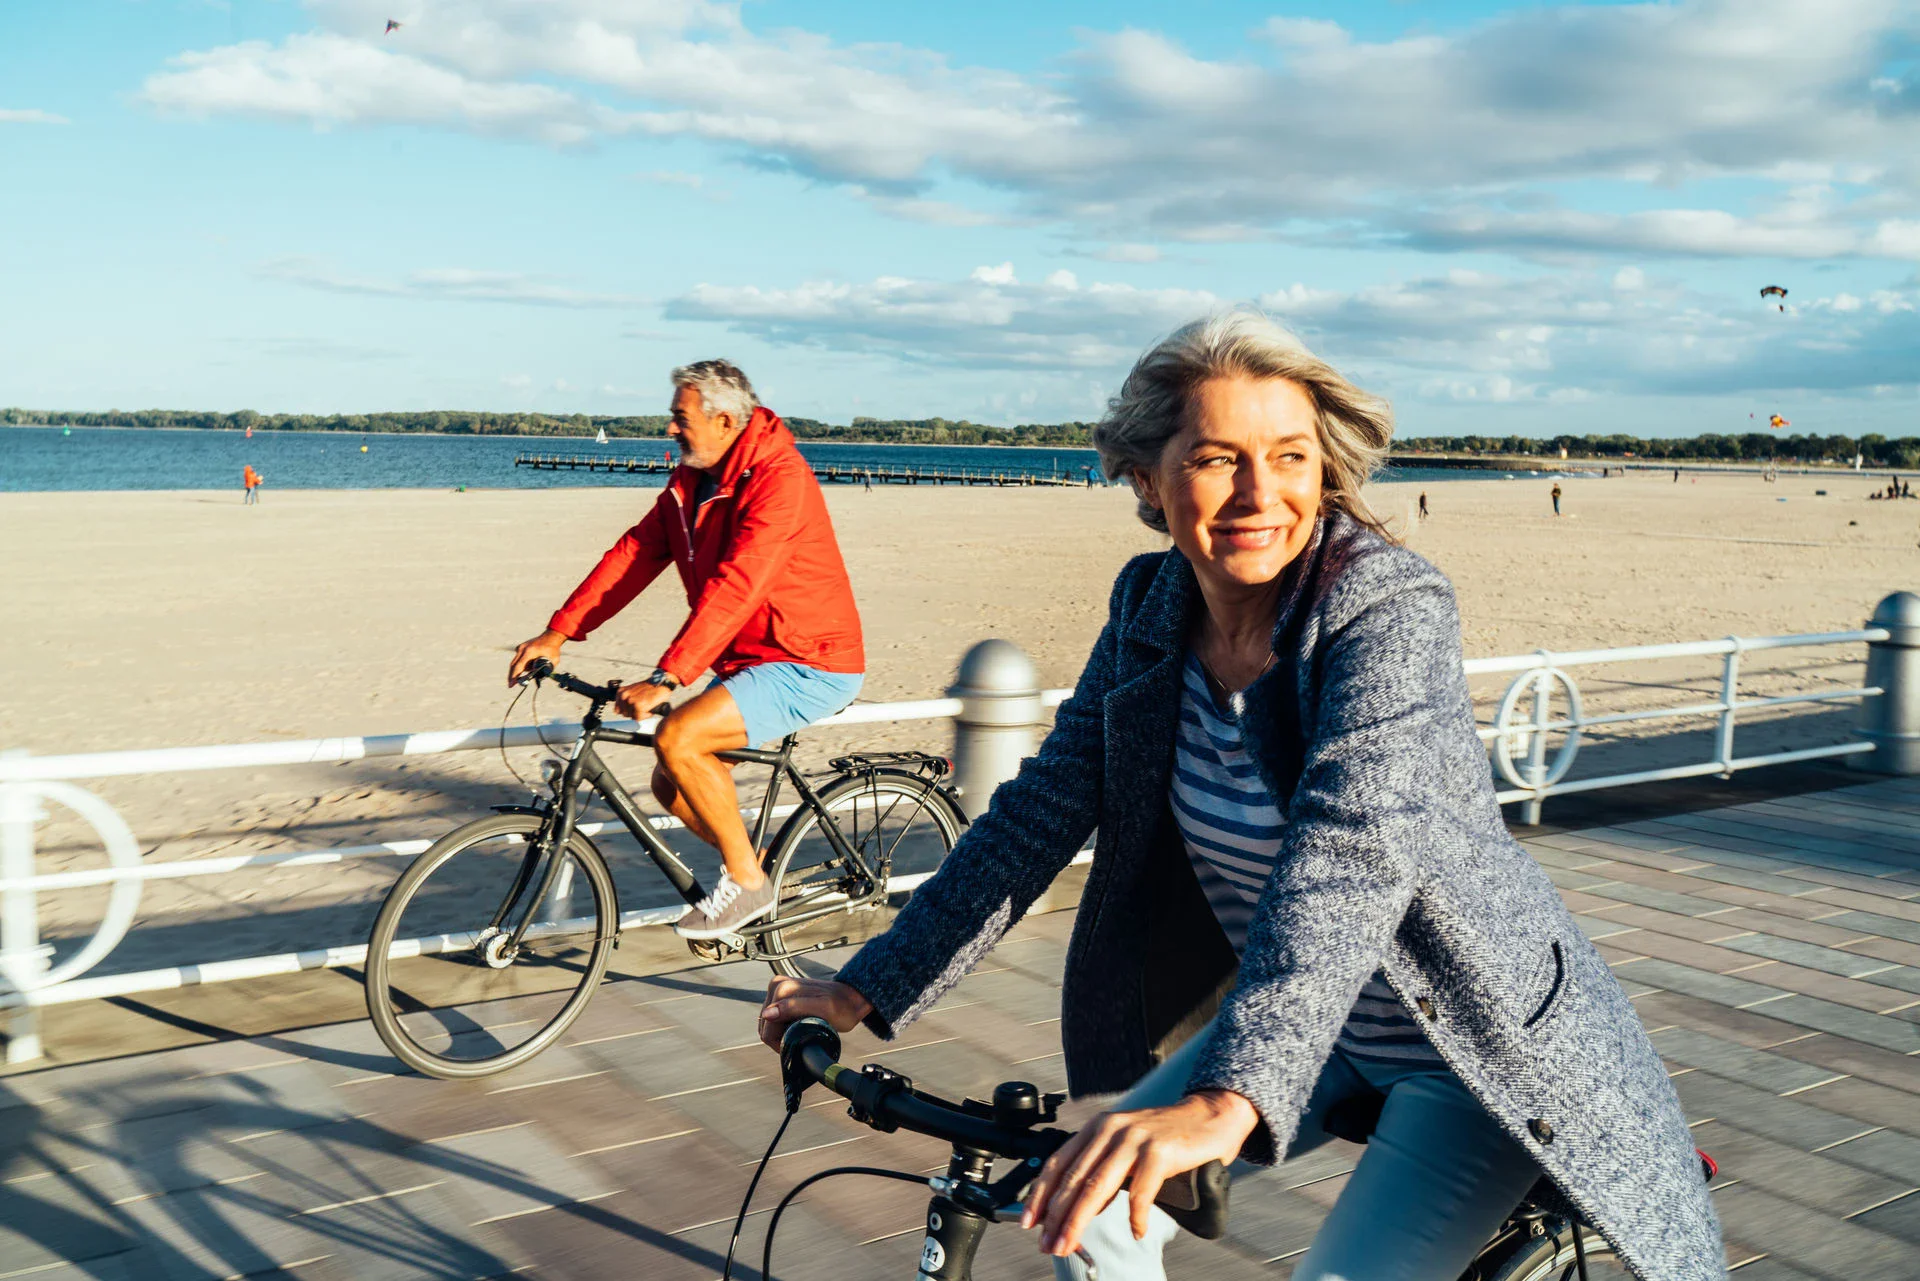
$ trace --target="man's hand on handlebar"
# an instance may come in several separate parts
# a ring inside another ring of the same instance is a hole
[[[517,645],[509,667],[508,682],[509,688],[518,685],[527,677],[528,670],[537,659],[545,658],[550,664],[555,661],[568,637],[562,633],[549,629],[537,636]]]
[[[781,1049],[781,1038],[788,1025],[804,1017],[819,1017],[839,1032],[849,1032],[871,1012],[872,1006],[857,990],[845,984],[823,979],[778,977],[769,982],[766,1002],[759,1016],[758,1033],[762,1041],[777,1052]]]
[[[1049,1158],[1027,1195],[1022,1228],[1041,1227],[1040,1251],[1062,1257],[1073,1254],[1090,1222],[1123,1190],[1129,1194],[1131,1228],[1137,1240],[1145,1237],[1154,1200],[1167,1179],[1215,1160],[1231,1164],[1260,1119],[1252,1104],[1241,1095],[1222,1089],[1191,1094],[1172,1106],[1105,1114],[1077,1133]]]
[[[643,719],[666,705],[672,692],[666,687],[648,682],[640,682],[621,686],[614,703],[615,709],[635,720]]]

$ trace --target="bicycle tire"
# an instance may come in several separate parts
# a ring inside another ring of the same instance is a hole
[[[576,832],[569,841],[568,853],[590,888],[593,905],[591,949],[577,985],[555,1015],[526,1040],[497,1054],[470,1058],[445,1055],[421,1044],[403,1023],[393,1001],[393,947],[403,916],[430,877],[454,858],[483,842],[518,836],[524,840],[536,836],[545,820],[537,814],[508,814],[476,820],[443,837],[411,863],[386,896],[369,937],[365,982],[368,1012],[378,1035],[399,1060],[417,1072],[443,1079],[472,1079],[492,1075],[526,1062],[555,1042],[582,1013],[605,973],[618,932],[618,906],[612,877],[603,856],[587,838]],[[476,926],[484,925],[487,899],[478,899]]]
[[[888,817],[914,815],[923,834],[914,836],[911,878],[923,879],[942,863],[967,822],[949,796],[934,782],[910,771],[884,769],[840,779],[818,793],[823,807],[831,814],[838,808],[853,809],[854,831],[841,822],[842,831],[870,863],[883,859],[891,872],[895,848],[887,848],[880,821],[864,832],[859,827],[859,801],[869,798],[876,802],[876,812]],[[806,880],[806,872],[818,870],[823,864],[806,865],[807,838],[817,827],[821,816],[810,807],[794,811],[778,833],[768,855],[768,873],[774,883],[777,901],[808,892],[803,886],[823,887],[826,877]],[[769,952],[808,946],[809,938],[795,936],[799,927],[811,934],[854,926],[865,926],[864,937],[883,932],[911,892],[911,886],[854,912],[830,915],[788,930],[769,928],[760,941]],[[774,973],[793,978],[806,976],[796,957],[767,959]],[[881,798],[893,798],[884,812],[879,809]],[[894,845],[909,835],[904,828]],[[857,913],[859,922],[848,920]]]
[[[1571,1230],[1533,1238],[1524,1239],[1485,1271],[1472,1274],[1485,1276],[1488,1281],[1578,1281],[1577,1263]],[[1578,1228],[1585,1251],[1590,1281],[1622,1281],[1632,1277],[1609,1243],[1591,1228]]]

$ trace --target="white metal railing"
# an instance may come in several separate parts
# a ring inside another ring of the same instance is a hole
[[[146,882],[421,853],[430,841],[406,840],[328,849],[145,863],[132,833],[110,805],[72,780],[245,767],[286,766],[542,745],[576,734],[578,722],[563,721],[534,726],[45,756],[0,752],[0,1017],[7,1018],[8,1062],[40,1056],[34,1013],[45,1005],[365,962],[364,943],[81,978],[119,944],[134,920]],[[1490,725],[1479,729],[1504,788],[1496,794],[1502,803],[1523,802],[1526,822],[1538,822],[1540,803],[1548,796],[1872,751],[1873,743],[1860,741],[1741,758],[1734,753],[1734,730],[1742,711],[1877,697],[1877,686],[1742,699],[1738,691],[1741,656],[1765,650],[1829,646],[1886,640],[1885,628],[1861,631],[1467,659],[1468,676],[1514,673]],[[1595,716],[1586,715],[1570,667],[1722,656],[1721,694],[1714,700]],[[1569,781],[1583,732],[1598,727],[1705,715],[1720,718],[1712,755],[1701,762]],[[38,936],[37,894],[105,885],[110,888],[100,927],[79,951],[56,966]],[[107,867],[37,874],[33,836],[47,802],[68,808],[95,830],[107,854]],[[825,727],[961,717],[966,704],[958,697],[858,706],[817,723]],[[621,930],[674,922],[684,906],[622,912]],[[1068,699],[1071,689],[1028,691],[1035,715]],[[657,830],[677,829],[680,821],[665,816],[649,819]],[[652,728],[651,720],[608,722],[614,728]],[[1556,692],[1568,708],[1565,717],[1552,716]],[[440,947],[436,940],[409,940],[399,946]],[[581,830],[592,835],[613,825],[588,822]],[[1549,736],[1565,736],[1550,753]]]
[[[1857,631],[1755,638],[1728,637],[1719,640],[1566,652],[1538,651],[1534,654],[1466,660],[1468,676],[1514,673],[1491,724],[1478,732],[1489,748],[1497,775],[1510,786],[1496,793],[1502,803],[1522,802],[1524,823],[1536,824],[1546,797],[1642,783],[1713,775],[1728,776],[1742,769],[1870,752],[1875,744],[1864,740],[1743,757],[1734,754],[1735,731],[1741,712],[1877,697],[1885,691],[1869,686],[1743,699],[1738,695],[1742,656],[1755,652],[1865,643],[1890,639],[1885,627]],[[1566,668],[1722,656],[1719,698],[1709,701],[1591,716],[1585,714],[1578,685]],[[1713,753],[1706,759],[1667,767],[1567,781],[1583,732],[1596,727],[1705,716],[1718,717]],[[1555,690],[1561,691],[1569,713],[1562,719],[1551,718]],[[1566,736],[1549,760],[1548,736],[1556,732]],[[1523,702],[1529,704],[1525,720],[1515,720]]]

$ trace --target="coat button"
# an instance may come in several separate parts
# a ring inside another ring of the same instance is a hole
[[[1436,1016],[1434,1004],[1429,998],[1423,996],[1416,999],[1416,1006],[1420,1014],[1429,1021],[1435,1020]]]
[[[1551,1144],[1554,1133],[1553,1128],[1547,1120],[1540,1118],[1535,1118],[1528,1121],[1528,1127],[1534,1138],[1543,1145]]]

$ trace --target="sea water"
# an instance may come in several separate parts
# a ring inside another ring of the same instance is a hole
[[[242,468],[250,465],[263,476],[267,489],[451,489],[455,488],[660,487],[664,476],[515,467],[515,456],[536,454],[665,461],[674,447],[664,438],[615,438],[603,446],[586,437],[527,437],[329,432],[254,432],[206,430],[31,427],[0,427],[0,492],[240,489]],[[851,444],[802,442],[801,451],[816,466],[935,469],[1085,479],[1090,468],[1098,478],[1097,453],[1083,448]],[[1445,480],[1498,478],[1507,472],[1391,468],[1381,480],[1428,483]]]

